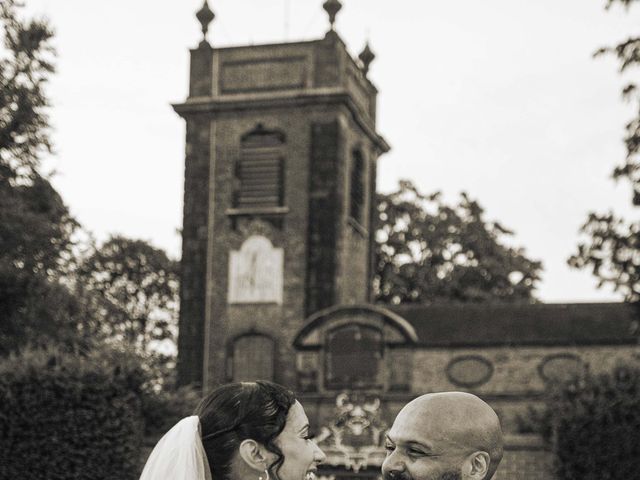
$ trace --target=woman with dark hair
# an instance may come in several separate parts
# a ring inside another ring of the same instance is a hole
[[[313,480],[318,464],[324,460],[324,454],[309,436],[309,423],[303,408],[290,391],[275,383],[264,381],[227,384],[215,389],[201,401],[193,416],[181,420],[159,441],[147,461],[139,480]]]

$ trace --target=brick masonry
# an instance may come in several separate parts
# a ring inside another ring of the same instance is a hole
[[[207,233],[209,193],[209,121],[201,115],[195,115],[187,119],[187,134],[185,168],[182,258],[181,267],[181,284],[180,333],[178,341],[179,356],[177,369],[179,381],[183,384],[200,383],[202,378],[204,325],[206,298]]]
[[[269,336],[276,342],[275,381],[295,385],[295,355],[291,342],[309,314],[331,305],[361,303],[369,299],[371,230],[369,224],[376,157],[388,147],[375,132],[375,89],[363,75],[334,31],[323,39],[314,42],[219,49],[212,49],[205,44],[192,51],[190,95],[186,103],[174,107],[187,121],[181,313],[179,348],[179,375],[182,382],[202,382],[206,388],[233,379],[228,367],[230,346],[236,338],[251,331]],[[280,212],[234,212],[235,173],[241,137],[259,126],[284,133],[284,203]],[[245,239],[254,234],[263,235],[284,252],[284,299],[282,304],[227,304],[229,251],[238,250]],[[365,214],[360,224],[349,219],[349,169],[353,150],[359,149],[365,158]]]
[[[338,168],[338,157],[339,131],[338,125],[336,121],[324,124],[316,122],[311,128],[311,156],[309,178],[309,198],[308,243],[305,314],[308,316],[317,311],[335,304],[336,296],[335,274],[336,270],[336,248],[338,224],[338,185],[335,173]]]
[[[462,390],[476,394],[488,401],[497,410],[506,431],[516,433],[519,428],[519,417],[526,416],[528,408],[539,406],[539,398],[545,387],[545,381],[541,375],[540,370],[545,360],[568,354],[580,359],[591,372],[596,374],[602,372],[610,371],[621,363],[638,363],[638,348],[632,344],[619,346],[572,346],[506,347],[455,349],[419,349],[414,352],[411,392],[417,394],[434,391]],[[484,384],[473,387],[465,387],[454,382],[447,373],[447,366],[458,357],[477,356],[487,360],[493,367],[492,375]]]

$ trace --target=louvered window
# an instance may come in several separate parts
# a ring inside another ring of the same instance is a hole
[[[240,155],[236,170],[236,175],[238,182],[238,186],[236,190],[234,206],[241,209],[252,209],[270,207],[278,207],[283,205],[284,191],[283,187],[284,147],[284,136],[281,132],[267,131],[259,125],[256,129],[242,138]]]
[[[360,150],[355,150],[352,155],[351,174],[350,199],[350,216],[359,223],[363,224],[364,194],[364,160]]]

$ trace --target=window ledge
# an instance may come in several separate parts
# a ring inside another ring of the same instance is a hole
[[[368,230],[363,226],[357,220],[350,216],[347,219],[348,224],[352,226],[362,237],[367,238],[368,238],[369,234]]]
[[[225,211],[226,215],[231,216],[258,215],[284,215],[290,212],[288,207],[257,207],[255,208],[230,208]]]

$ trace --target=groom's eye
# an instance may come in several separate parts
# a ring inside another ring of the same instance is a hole
[[[410,448],[408,451],[409,455],[414,457],[418,456],[422,456],[426,453],[418,449]]]
[[[392,444],[387,443],[386,445],[385,443],[385,450],[387,450],[389,452],[393,451],[395,448],[396,447]]]

